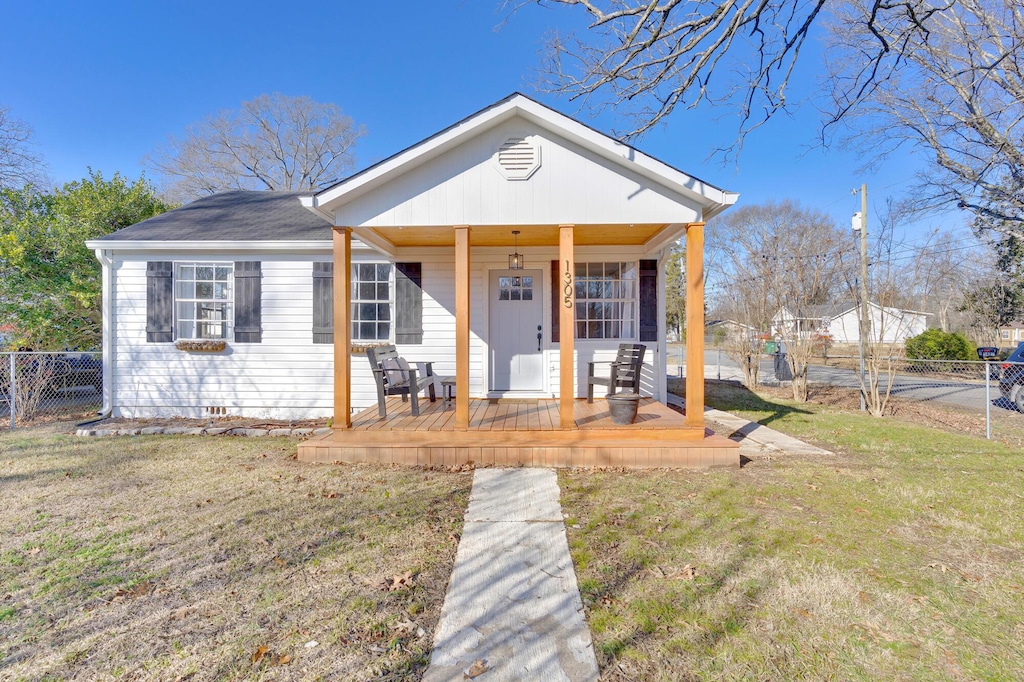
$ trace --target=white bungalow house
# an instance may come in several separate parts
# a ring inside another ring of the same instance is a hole
[[[1024,341],[1024,321],[1016,320],[997,328],[997,334],[999,341],[999,345],[1003,347],[1014,347],[1018,344]]]
[[[333,417],[334,434],[299,448],[302,459],[408,461],[445,457],[480,461],[485,430],[502,430],[488,410],[538,409],[514,428],[522,448],[501,461],[536,463],[545,455],[579,463],[599,452],[597,441],[619,442],[600,429],[602,414],[584,407],[588,362],[612,360],[621,342],[646,344],[641,391],[651,412],[632,427],[662,441],[656,452],[688,447],[707,464],[715,447],[728,456],[717,463],[739,463],[730,442],[705,433],[703,418],[703,348],[693,343],[685,422],[657,405],[666,402],[664,272],[671,245],[685,236],[688,248],[688,326],[703,327],[703,223],[735,202],[737,197],[612,139],[521,94],[514,94],[352,177],[315,194],[235,191],[208,197],[89,243],[103,264],[105,410],[118,416],[235,415],[274,418]],[[362,347],[390,343],[411,362],[432,362],[434,374],[451,376],[456,398],[453,411],[428,404],[431,422],[400,415],[377,419],[375,382]],[[450,454],[468,431],[475,448]],[[418,431],[415,439],[382,432],[399,427]],[[502,442],[511,442],[507,418]],[[562,432],[561,446],[549,439]]]
[[[785,307],[780,308],[772,319],[773,330],[778,333],[795,333],[803,337],[817,335],[828,338],[834,343],[856,344],[860,342],[858,303],[852,299],[831,304],[806,306],[794,312]],[[868,305],[872,332],[871,337],[875,343],[899,343],[926,331],[928,313],[882,306],[870,301]]]

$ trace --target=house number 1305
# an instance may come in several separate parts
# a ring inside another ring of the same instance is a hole
[[[573,308],[573,303],[572,299],[573,291],[573,276],[570,270],[568,259],[565,263],[563,294],[564,292],[564,306],[567,308]]]

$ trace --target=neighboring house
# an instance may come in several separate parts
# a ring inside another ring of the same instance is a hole
[[[848,300],[826,305],[806,306],[794,312],[784,307],[773,316],[772,323],[774,331],[783,334],[795,334],[800,338],[807,338],[814,335],[829,339],[834,343],[856,344],[860,342],[860,331],[857,301]],[[927,330],[927,313],[882,306],[869,301],[868,305],[872,331],[871,340],[878,343],[899,343]]]
[[[709,337],[719,337],[725,339],[752,339],[757,338],[759,334],[756,328],[747,324],[728,319],[723,320],[712,320],[707,322],[705,326],[705,335]]]
[[[559,398],[563,415],[574,397],[586,395],[587,361],[613,359],[620,341],[647,344],[642,393],[666,401],[664,272],[671,246],[685,235],[691,252],[690,269],[703,269],[703,222],[729,207],[737,197],[643,154],[518,93],[318,194],[232,191],[205,198],[89,243],[103,263],[105,409],[122,416],[219,415],[290,418],[333,416],[335,428],[346,428],[354,411],[374,404],[377,394],[363,346],[392,342],[409,361],[433,362],[435,374],[455,376],[456,394],[477,398]],[[703,434],[703,391],[693,384],[689,424]],[[703,282],[694,280],[691,325],[703,325]],[[468,423],[467,400],[456,400],[456,429]],[[516,243],[525,262],[520,270],[508,267]],[[700,361],[687,375],[702,383],[703,352]]]
[[[998,333],[999,345],[1003,347],[1014,347],[1018,344],[1024,341],[1024,321],[1014,321],[997,329]]]

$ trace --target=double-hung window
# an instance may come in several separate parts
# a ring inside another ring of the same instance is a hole
[[[179,339],[229,339],[233,328],[233,262],[182,262],[175,264],[175,336]]]
[[[635,339],[637,322],[638,270],[636,262],[593,262],[575,264],[576,326],[576,337],[580,339]]]
[[[354,263],[351,270],[352,276],[352,340],[362,342],[391,342],[392,320],[391,310],[392,304],[392,276],[393,266],[389,263]]]

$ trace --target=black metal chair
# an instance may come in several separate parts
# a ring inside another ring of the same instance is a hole
[[[639,394],[641,372],[646,346],[642,344],[620,344],[615,361],[608,362],[588,362],[587,395],[587,403],[593,403],[594,385],[606,386],[608,395],[615,394],[617,388],[628,389]],[[610,364],[609,376],[595,376],[595,368],[596,364]]]
[[[394,345],[365,349],[373,372],[377,392],[379,417],[386,417],[386,397],[392,395],[401,395],[403,402],[411,400],[411,412],[413,416],[419,416],[418,394],[426,387],[431,402],[435,402],[435,379],[430,362],[425,363],[425,375],[419,378],[417,368],[412,366],[399,356]]]

